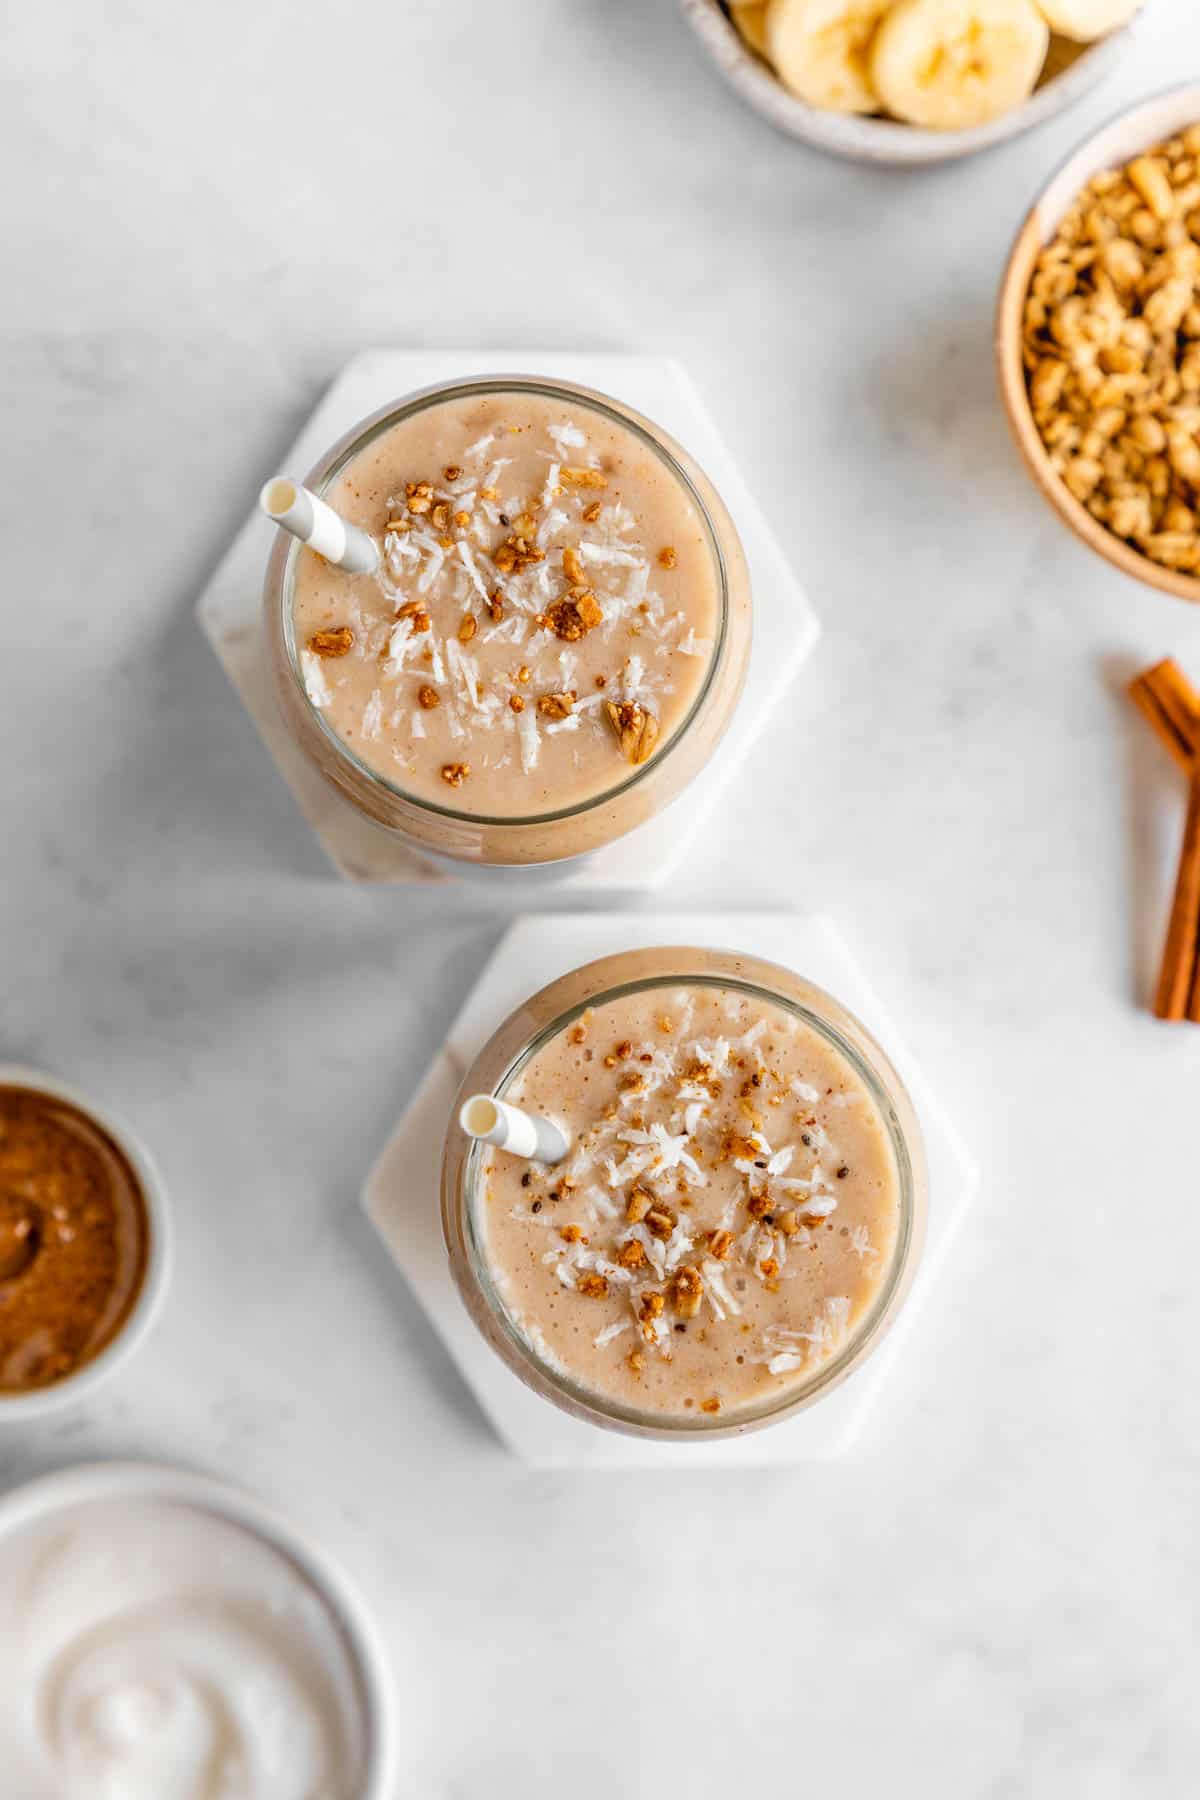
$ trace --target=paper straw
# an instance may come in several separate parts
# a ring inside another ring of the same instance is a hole
[[[285,478],[274,478],[266,483],[260,493],[260,506],[270,519],[337,567],[356,574],[371,574],[379,566],[380,552],[371,537],[359,527],[347,521],[315,494]]]
[[[463,1130],[470,1136],[522,1157],[547,1163],[557,1163],[565,1158],[570,1148],[569,1140],[559,1126],[549,1120],[487,1095],[479,1094],[468,1099],[460,1109],[459,1120]]]

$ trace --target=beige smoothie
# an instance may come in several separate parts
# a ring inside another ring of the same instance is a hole
[[[722,625],[720,566],[698,494],[647,440],[617,418],[577,400],[517,392],[469,392],[415,411],[363,445],[325,492],[330,505],[377,541],[382,557],[374,575],[348,575],[306,547],[298,552],[293,603],[295,645],[308,698],[338,738],[372,771],[420,801],[472,815],[511,820],[585,805],[619,786],[667,750],[695,707],[712,666]]]
[[[540,1361],[607,1403],[656,1415],[730,1420],[789,1401],[856,1337],[893,1271],[902,1224],[901,1178],[892,1136],[868,1083],[829,1035],[752,987],[696,982],[655,984],[600,1001],[538,1047],[502,1091],[502,1098],[564,1126],[573,1146],[566,1160],[552,1167],[488,1148],[474,1195],[476,1237],[500,1306]]]

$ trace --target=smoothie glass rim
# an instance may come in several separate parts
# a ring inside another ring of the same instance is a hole
[[[391,402],[349,427],[304,479],[323,498],[354,459],[389,430],[434,406],[474,395],[538,394],[591,410],[634,437],[657,458],[695,507],[702,523],[716,579],[718,602],[717,626],[702,681],[686,713],[663,746],[644,763],[610,787],[566,807],[524,814],[486,814],[432,801],[395,782],[362,760],[310,699],[300,665],[295,631],[294,590],[301,543],[281,533],[268,564],[267,580],[272,612],[284,647],[288,677],[300,705],[328,748],[360,778],[388,797],[431,816],[486,828],[523,828],[564,823],[624,797],[656,773],[691,732],[703,713],[730,642],[731,586],[728,563],[712,513],[697,485],[667,442],[654,435],[660,428],[614,397],[580,385],[534,375],[496,374],[432,384]]]
[[[731,990],[782,1009],[813,1030],[841,1056],[868,1093],[888,1140],[897,1179],[899,1224],[886,1275],[866,1311],[835,1355],[822,1362],[809,1379],[788,1386],[754,1407],[743,1407],[726,1417],[691,1414],[685,1417],[628,1406],[576,1381],[537,1351],[513,1320],[489,1271],[479,1203],[480,1175],[490,1146],[473,1142],[463,1154],[455,1193],[449,1185],[453,1125],[443,1165],[443,1222],[449,1251],[460,1246],[483,1307],[502,1335],[512,1359],[525,1365],[537,1390],[597,1423],[638,1435],[694,1439],[737,1435],[775,1422],[810,1403],[847,1374],[875,1343],[894,1314],[920,1242],[921,1209],[925,1201],[926,1175],[919,1122],[908,1090],[875,1037],[831,994],[780,965],[749,957],[730,958],[753,967],[756,976],[713,970],[689,970],[637,977],[585,994],[538,1029],[515,1051],[489,1089],[501,1098],[535,1055],[586,1012],[628,995],[661,988],[706,987]],[[771,972],[804,988],[807,1003],[767,983]],[[835,1023],[840,1015],[862,1036],[862,1046]],[[534,996],[520,1011],[525,1012],[540,996]]]

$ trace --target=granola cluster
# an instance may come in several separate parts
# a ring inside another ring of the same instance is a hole
[[[354,634],[347,626],[334,629],[315,631],[308,640],[308,649],[315,655],[325,658],[339,658],[348,654],[353,647],[354,641]]]
[[[1024,358],[1032,415],[1054,467],[1068,489],[1104,527],[1164,567],[1200,575],[1200,123],[1117,170],[1101,171],[1084,188],[1037,261],[1024,312]]]
[[[658,722],[653,714],[636,702],[618,702],[607,701],[604,710],[616,736],[622,753],[631,764],[639,765],[647,761],[653,752],[659,736]]]

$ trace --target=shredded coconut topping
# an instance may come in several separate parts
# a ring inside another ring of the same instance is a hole
[[[332,697],[321,657],[305,650],[301,656],[301,665],[307,694],[313,705],[322,708],[328,705]]]
[[[354,744],[380,745],[374,756],[387,772],[433,770],[453,739],[467,804],[471,771],[510,769],[513,784],[535,775],[541,787],[586,769],[615,784],[661,747],[699,677],[693,665],[712,645],[679,601],[699,591],[648,536],[648,525],[628,503],[636,465],[626,474],[620,442],[615,451],[584,412],[487,429],[442,469],[420,470],[395,485],[378,526],[382,555],[378,570],[345,595],[334,585],[345,616],[330,620],[332,637],[354,630],[346,668],[328,668],[303,648],[300,671],[309,697]],[[416,720],[414,680],[451,689]],[[548,696],[570,697],[557,716],[537,717],[538,703]],[[329,597],[320,589],[325,622]]]
[[[829,1130],[835,1086],[795,1074],[806,1048],[791,1016],[755,1015],[744,995],[721,989],[697,1002],[687,989],[660,994],[628,1039],[607,1042],[590,1014],[569,1035],[587,1077],[588,1108],[565,1164],[539,1174],[509,1218],[539,1228],[535,1255],[562,1295],[557,1307],[599,1309],[584,1340],[631,1384],[657,1365],[691,1366],[693,1340],[705,1345],[706,1383],[724,1356],[741,1370],[739,1394],[756,1394],[755,1384],[805,1379],[846,1344],[857,1309],[873,1288],[881,1255],[861,1217],[862,1189],[855,1189],[849,1162]],[[863,1143],[861,1122],[846,1120],[848,1157],[854,1160]],[[849,1223],[838,1226],[839,1206],[853,1193]],[[520,1103],[528,1070],[513,1083],[509,1097]],[[705,1407],[720,1409],[720,1396],[705,1392]],[[721,1017],[722,1031],[695,1030]]]

